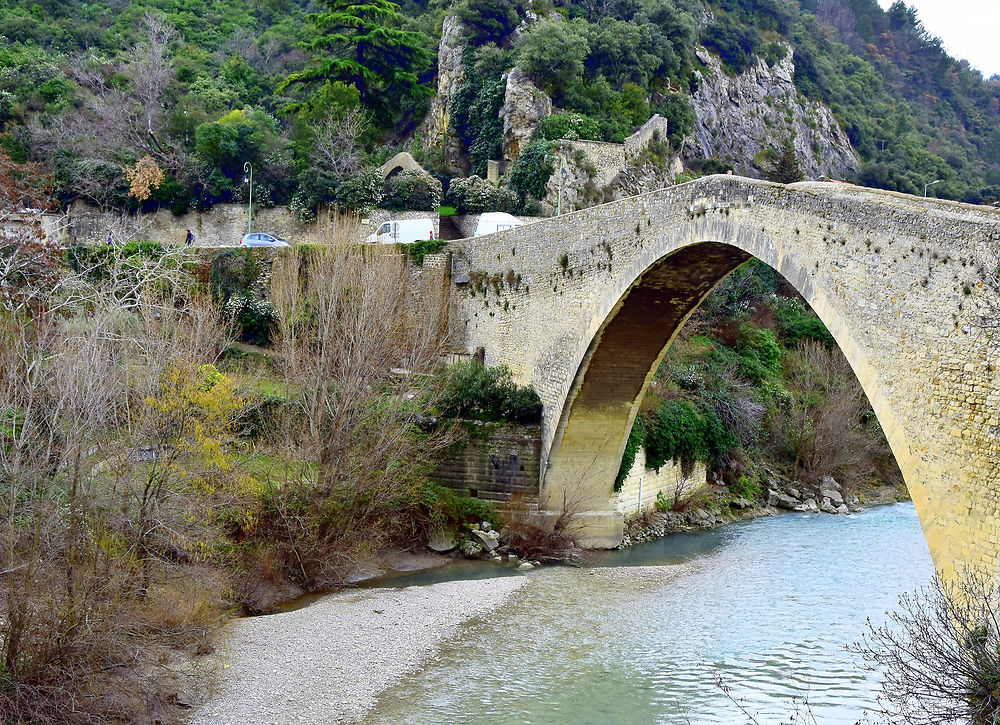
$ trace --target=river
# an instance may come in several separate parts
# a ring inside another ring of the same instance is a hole
[[[934,571],[912,504],[886,505],[848,516],[793,514],[750,520],[702,533],[681,535],[605,554],[590,568],[550,567],[527,573],[532,582],[491,619],[474,621],[459,638],[448,643],[434,662],[383,698],[367,722],[440,725],[444,723],[621,724],[748,723],[748,719],[719,687],[719,678],[761,723],[785,723],[805,699],[819,724],[856,723],[875,702],[878,678],[857,668],[858,657],[844,648],[861,637],[867,617],[882,622],[885,611],[896,608],[898,594],[928,584]],[[397,584],[412,584],[453,576],[478,576],[483,569],[461,568],[398,580]]]

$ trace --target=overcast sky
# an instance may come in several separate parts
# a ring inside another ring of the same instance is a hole
[[[931,34],[940,38],[950,55],[967,60],[988,78],[994,74],[1000,74],[1000,0],[904,0],[908,6],[914,6],[924,26]],[[894,0],[878,0],[882,8],[888,8]]]

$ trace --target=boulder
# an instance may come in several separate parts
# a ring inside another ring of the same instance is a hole
[[[443,528],[438,527],[433,529],[428,533],[427,544],[428,548],[438,553],[447,553],[457,548],[458,542],[453,534]]]
[[[767,490],[767,496],[766,501],[768,506],[776,506],[778,502],[779,498],[779,493],[772,489]]]
[[[803,501],[803,506],[807,509],[811,511],[816,512],[819,510],[815,498],[809,497]]]
[[[532,570],[535,567],[529,562],[522,562],[517,568],[522,571]]]
[[[480,529],[485,532],[491,532],[492,530],[492,526],[489,522],[483,521],[480,526]]]
[[[802,495],[798,488],[789,488],[787,492],[789,496],[794,498],[800,500],[802,499]]]
[[[499,545],[500,538],[498,533],[494,531],[484,531],[477,529],[473,529],[471,534],[475,542],[481,545],[481,549],[488,553],[493,552]]]
[[[846,504],[840,504],[836,509],[836,513],[841,514],[848,514],[849,510]]]
[[[832,503],[839,506],[845,502],[839,490],[833,489],[825,489],[821,491],[821,497],[830,499]]]
[[[474,541],[470,540],[465,540],[462,545],[462,554],[468,558],[477,558],[482,554],[483,550],[482,546]]]
[[[840,491],[842,490],[842,486],[833,478],[829,476],[825,476],[822,480],[822,484],[821,485],[823,489],[830,489]]]
[[[752,506],[752,502],[747,499],[742,497],[738,497],[730,502],[730,507],[742,510],[748,508]]]
[[[836,508],[832,504],[829,498],[824,497],[820,506],[820,510],[826,513],[837,513]]]
[[[776,498],[776,507],[789,510],[796,510],[799,505],[799,501],[788,494],[778,494]]]

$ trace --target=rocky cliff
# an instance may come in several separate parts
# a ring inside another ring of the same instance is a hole
[[[421,137],[425,139],[428,146],[441,149],[443,162],[457,171],[468,173],[468,160],[462,142],[457,133],[450,125],[450,112],[449,107],[452,98],[465,80],[465,71],[462,60],[465,38],[465,30],[457,16],[449,15],[444,19],[438,57],[437,93],[431,100],[430,107],[420,130]]]
[[[785,139],[791,138],[804,174],[811,179],[824,175],[839,178],[860,164],[860,158],[828,107],[800,96],[794,83],[794,67],[791,47],[784,58],[770,67],[762,58],[741,75],[729,75],[717,58],[700,47],[695,54],[703,66],[697,91],[692,96],[696,119],[693,135],[685,142],[684,153],[686,158],[716,157],[733,164],[737,173],[758,177],[766,164],[763,152],[778,148]]]

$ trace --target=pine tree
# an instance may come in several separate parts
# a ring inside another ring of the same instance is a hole
[[[360,2],[345,0],[321,0],[328,12],[310,14],[307,18],[317,34],[302,47],[313,54],[311,65],[301,72],[291,74],[279,85],[278,90],[299,86],[315,92],[325,84],[340,81],[356,87],[363,105],[373,110],[378,120],[385,126],[407,106],[435,93],[427,84],[436,58],[428,48],[430,41],[423,33],[403,30],[398,27],[402,18],[398,5],[388,0],[367,0]],[[309,100],[291,105],[288,110],[299,110],[309,105]]]
[[[804,177],[793,146],[790,140],[786,139],[782,144],[777,156],[773,158],[768,168],[764,170],[764,175],[767,180],[785,184],[802,181]]]

